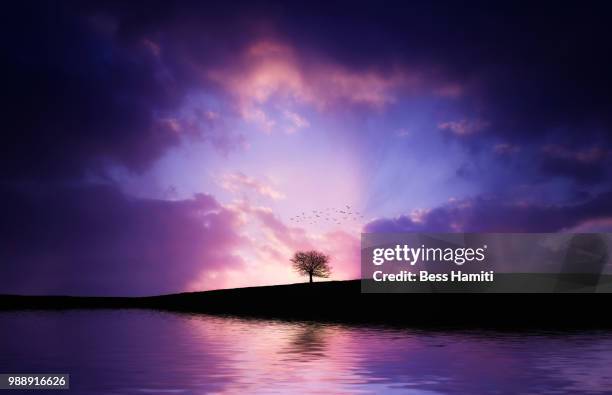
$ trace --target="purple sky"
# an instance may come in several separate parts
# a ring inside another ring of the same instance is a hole
[[[359,234],[363,231],[603,231],[612,229],[612,110],[611,43],[606,10],[583,4],[494,5],[490,4],[392,4],[379,8],[374,3],[344,2],[318,6],[283,3],[173,3],[63,2],[14,6],[3,26],[5,90],[1,194],[4,213],[0,239],[0,293],[135,295],[300,281],[287,260],[297,248],[317,248],[331,254],[335,280],[359,276]],[[360,215],[341,221],[294,221],[303,212],[344,209],[348,205]]]

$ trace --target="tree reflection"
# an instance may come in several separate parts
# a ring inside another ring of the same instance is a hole
[[[296,326],[294,331],[286,348],[283,352],[290,355],[290,359],[301,361],[310,361],[325,357],[325,353],[327,346],[327,329],[325,325],[318,323],[305,323]]]

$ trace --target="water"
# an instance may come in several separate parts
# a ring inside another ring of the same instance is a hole
[[[331,393],[421,394],[612,394],[612,333],[530,334],[504,334],[489,332],[438,332],[357,327],[311,323],[295,323],[177,314],[151,311],[107,310],[102,311],[25,312],[0,313],[0,372],[54,372],[71,374],[71,394],[162,394]]]

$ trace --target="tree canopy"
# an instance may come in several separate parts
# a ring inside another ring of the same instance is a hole
[[[295,270],[301,275],[308,275],[311,283],[313,282],[313,277],[329,278],[331,272],[331,268],[329,265],[330,257],[324,253],[314,250],[308,251],[299,251],[295,253],[291,261]]]

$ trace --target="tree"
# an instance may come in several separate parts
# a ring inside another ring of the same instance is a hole
[[[309,251],[299,251],[295,253],[291,261],[295,270],[301,275],[309,275],[310,283],[313,283],[313,277],[329,278],[331,272],[331,268],[329,265],[330,257],[316,250]]]

